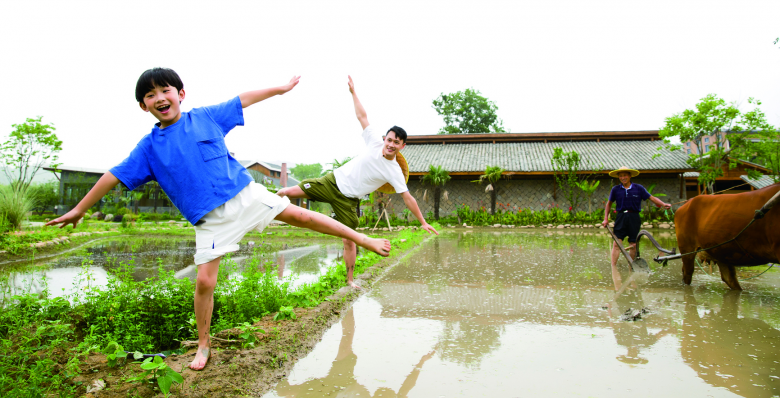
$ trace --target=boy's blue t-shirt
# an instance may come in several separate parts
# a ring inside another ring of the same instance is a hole
[[[641,211],[641,201],[646,200],[651,197],[648,191],[640,184],[631,183],[630,187],[627,189],[621,184],[614,186],[611,191],[608,200],[616,203],[616,208],[617,212],[622,212],[626,210],[637,212]]]
[[[126,159],[109,171],[131,190],[149,181],[157,181],[173,203],[193,225],[207,213],[231,199],[253,180],[246,169],[228,153],[223,137],[235,127],[244,125],[240,99],[236,97],[221,104],[194,109],[183,113],[176,123],[163,129],[157,123],[150,133],[144,136]]]

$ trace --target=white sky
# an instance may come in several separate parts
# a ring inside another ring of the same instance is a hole
[[[172,67],[183,78],[186,94],[183,110],[222,102],[244,91],[285,84],[293,74],[302,75],[301,83],[291,92],[245,109],[246,126],[233,129],[226,142],[237,158],[298,163],[326,162],[358,153],[363,145],[345,80],[351,73],[371,123],[385,129],[397,123],[411,134],[435,134],[444,123],[431,106],[438,94],[474,87],[497,104],[505,126],[513,132],[601,131],[659,129],[666,117],[691,107],[709,92],[746,105],[748,97],[760,98],[771,123],[780,126],[780,46],[772,43],[780,34],[776,19],[780,12],[780,1],[446,1],[342,2],[338,1],[234,2],[140,2],[32,1],[0,2],[0,69],[0,138],[4,141],[13,124],[38,115],[55,124],[58,136],[64,141],[61,161],[67,165],[108,168],[120,162],[157,120],[140,110],[133,97],[136,80],[143,71],[154,66]]]

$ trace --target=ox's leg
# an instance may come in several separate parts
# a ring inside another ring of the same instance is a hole
[[[717,264],[720,271],[722,280],[728,285],[730,289],[735,290],[742,290],[737,278],[736,273],[736,268],[732,265],[727,265],[716,261]]]
[[[691,284],[692,280],[693,273],[695,268],[695,255],[688,255],[682,257],[683,267],[682,265],[683,280],[684,284],[689,285]]]

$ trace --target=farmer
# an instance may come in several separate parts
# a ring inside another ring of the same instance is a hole
[[[331,204],[337,220],[350,228],[358,227],[357,208],[362,197],[377,190],[387,193],[400,193],[405,204],[420,222],[422,228],[430,233],[439,234],[424,218],[414,197],[409,193],[406,183],[408,179],[408,165],[400,152],[405,146],[407,135],[404,129],[394,125],[383,136],[379,130],[369,124],[366,111],[358,99],[352,79],[348,77],[349,90],[352,95],[356,116],[363,129],[362,138],[367,146],[361,154],[333,172],[324,177],[302,180],[299,185],[279,190],[277,196],[292,198],[305,198]],[[353,275],[356,258],[356,245],[348,239],[343,239],[344,247],[344,256],[347,272],[347,285],[357,289],[361,288],[353,282]]]
[[[629,254],[633,260],[636,256],[636,241],[641,225],[641,220],[639,215],[642,200],[650,200],[658,207],[670,209],[671,205],[653,196],[641,185],[630,182],[631,178],[639,175],[639,171],[622,167],[609,173],[611,177],[619,179],[620,184],[613,187],[605,207],[605,216],[601,226],[607,227],[609,220],[609,214],[612,204],[616,203],[617,216],[614,227],[614,234],[620,241],[628,236],[629,248]],[[617,242],[613,242],[611,254],[611,265],[615,266],[620,254]]]

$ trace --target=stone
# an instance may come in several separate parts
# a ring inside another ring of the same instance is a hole
[[[110,222],[114,220],[114,215],[112,214],[108,214],[104,217],[104,221]]]
[[[400,242],[403,243],[407,241],[406,239],[400,239]]]
[[[105,215],[102,212],[98,211],[96,212],[94,212],[90,217],[91,219],[96,220],[104,218]]]
[[[177,222],[174,220],[170,220],[169,219],[168,224],[174,224]]]
[[[382,228],[382,231],[388,231],[390,230],[386,227]]]
[[[494,224],[493,226],[494,228],[498,228],[501,227],[501,224]]]
[[[466,226],[466,228],[473,228],[473,226]]]
[[[559,225],[558,224],[557,229],[564,229],[565,227],[565,225]]]
[[[467,224],[465,223],[464,222],[462,226],[464,227],[467,227]]]
[[[664,229],[668,229],[670,228],[670,224],[666,223],[663,223],[659,225],[659,228]]]

